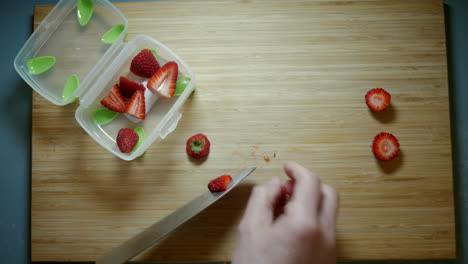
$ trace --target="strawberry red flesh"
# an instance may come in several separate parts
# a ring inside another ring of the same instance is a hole
[[[115,84],[111,90],[104,99],[101,100],[101,104],[106,107],[114,111],[119,112],[124,112],[125,108],[125,98],[123,97],[117,84]]]
[[[384,110],[390,105],[391,101],[391,96],[388,92],[381,88],[376,88],[367,92],[366,96],[365,97],[366,103],[368,107],[377,112],[383,111]]]
[[[146,112],[145,99],[144,92],[140,90],[136,91],[135,92],[127,104],[125,108],[125,112],[142,120],[146,119],[145,118]]]
[[[219,192],[227,190],[229,182],[233,179],[232,178],[230,175],[222,175],[213,180],[211,180],[208,184],[208,189],[212,192]]]
[[[176,83],[178,76],[178,65],[174,61],[170,61],[163,66],[156,74],[151,77],[147,84],[147,88],[154,94],[156,94],[164,98],[168,99],[172,98],[175,92],[176,87]]]
[[[372,146],[372,150],[376,158],[383,161],[389,161],[391,160],[397,156],[400,150],[400,146],[398,141],[396,137],[389,133],[388,133],[383,132],[375,136]]]
[[[126,78],[121,76],[119,80],[120,81],[119,86],[121,92],[123,96],[127,98],[131,98],[135,92],[135,91],[139,90],[144,92],[146,88],[145,87],[145,86],[136,82],[130,80]]]

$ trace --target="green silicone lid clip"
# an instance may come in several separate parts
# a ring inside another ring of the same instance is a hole
[[[56,62],[56,58],[53,56],[41,56],[43,57],[38,57],[30,59],[26,62],[28,69],[31,74],[36,75],[41,74],[48,70],[54,66]]]
[[[63,91],[62,98],[64,101],[68,101],[69,100],[73,93],[79,85],[79,80],[76,74],[72,74],[74,75],[70,76],[65,85]]]
[[[117,40],[117,39],[124,30],[125,28],[126,27],[122,24],[120,24],[115,26],[109,30],[102,36],[101,41],[106,44],[111,44]]]
[[[77,14],[78,20],[80,25],[83,26],[87,25],[91,18],[93,13],[94,7],[94,5],[93,0],[78,0],[77,3]]]
[[[92,118],[95,124],[98,125],[104,125],[109,123],[116,118],[119,113],[110,109],[109,109],[105,107],[95,110],[92,114]]]

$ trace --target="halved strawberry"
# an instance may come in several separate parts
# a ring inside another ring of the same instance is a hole
[[[400,148],[399,142],[395,136],[389,133],[388,133],[383,132],[377,135],[376,135],[373,141],[372,148],[372,150],[376,158],[383,161],[389,161],[396,157],[398,155]]]
[[[169,99],[173,96],[176,88],[176,83],[178,75],[178,65],[174,61],[170,61],[163,66],[155,75],[153,75],[147,84],[147,88],[154,94],[158,94],[160,96],[164,98]]]
[[[160,68],[160,66],[153,54],[149,49],[144,49],[134,57],[131,63],[130,70],[133,73],[137,75],[142,77],[151,78]]]
[[[146,111],[145,104],[145,99],[144,92],[140,90],[137,90],[133,95],[130,100],[127,104],[125,108],[125,112],[140,119],[144,120],[145,118]]]
[[[123,97],[117,84],[115,84],[111,90],[104,99],[101,100],[101,104],[108,108],[117,112],[124,112],[125,108],[125,98]]]
[[[136,82],[130,80],[126,78],[121,76],[119,80],[120,81],[120,85],[119,85],[122,95],[127,98],[131,98],[133,95],[135,91],[140,90],[144,92],[146,88],[145,87],[145,86]]]
[[[381,88],[376,88],[367,92],[367,93],[365,97],[368,107],[377,112],[383,111],[384,110],[390,105],[391,101],[391,96],[388,92]]]
[[[232,178],[230,175],[222,175],[213,180],[210,181],[208,185],[208,189],[212,192],[219,192],[227,190],[228,185]]]

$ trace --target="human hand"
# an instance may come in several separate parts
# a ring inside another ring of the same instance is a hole
[[[239,226],[240,237],[238,247],[234,255],[232,264],[328,264],[336,262],[336,249],[335,245],[336,223],[339,197],[337,191],[330,186],[321,183],[319,177],[295,162],[287,162],[284,166],[285,172],[294,182],[290,199],[281,215],[275,217],[275,210],[281,195],[281,183],[278,177],[273,178],[270,183],[255,187],[249,200],[245,214]]]

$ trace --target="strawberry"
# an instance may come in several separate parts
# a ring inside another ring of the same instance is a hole
[[[278,199],[277,207],[283,207],[287,204],[290,194],[285,186],[281,186],[281,195],[279,201]]]
[[[125,109],[125,113],[127,113],[140,119],[143,120],[145,119],[146,110],[145,105],[145,99],[144,92],[140,90],[136,90],[133,95],[129,101],[126,105]]]
[[[383,161],[389,161],[396,157],[398,155],[400,146],[398,141],[396,137],[389,133],[388,133],[383,132],[377,135],[376,135],[373,141],[372,148],[372,150],[376,158]]]
[[[148,49],[144,49],[134,57],[131,63],[130,70],[133,73],[139,76],[147,78],[151,78],[160,68],[160,66],[158,62],[151,51]]]
[[[178,75],[178,66],[175,62],[171,61],[167,63],[153,76],[151,78],[147,84],[147,88],[154,94],[157,94],[162,97],[168,99],[172,98],[175,92],[176,87],[176,83]]]
[[[208,156],[210,149],[210,142],[206,136],[200,133],[191,137],[187,140],[186,147],[187,154],[191,157],[196,159],[200,159],[205,157]]]
[[[101,100],[101,104],[106,107],[117,112],[124,112],[125,108],[125,98],[123,97],[117,84],[115,84],[111,90],[104,99]]]
[[[288,202],[291,196],[291,194],[293,190],[294,181],[292,180],[287,180],[281,187],[281,193],[276,205],[274,212],[274,214],[276,217],[280,215],[284,212],[284,208]]]
[[[224,175],[220,176],[215,179],[211,180],[208,184],[208,189],[212,192],[219,192],[227,190],[228,185],[232,178],[230,175]]]
[[[132,151],[136,145],[139,139],[139,137],[137,133],[135,133],[132,129],[126,128],[122,128],[124,129],[120,129],[118,133],[116,142],[117,142],[118,147],[122,153],[128,153],[132,152]]]
[[[127,98],[131,98],[135,91],[140,90],[144,92],[146,88],[145,87],[144,85],[137,83],[126,78],[121,76],[120,79],[120,90],[123,96]]]
[[[366,103],[368,107],[377,112],[383,111],[384,110],[390,105],[391,101],[391,96],[388,92],[381,88],[376,88],[367,92],[366,96],[365,97]]]

